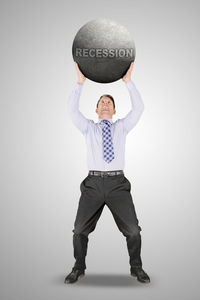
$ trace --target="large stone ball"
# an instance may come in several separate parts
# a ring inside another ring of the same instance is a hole
[[[106,19],[95,19],[82,26],[77,33],[73,41],[72,50],[73,59],[77,62],[82,73],[90,80],[101,83],[109,83],[118,80],[124,76],[129,67],[131,62],[135,60],[136,51],[134,42],[130,34],[126,28],[112,20]]]

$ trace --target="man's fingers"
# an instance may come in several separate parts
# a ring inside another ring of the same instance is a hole
[[[77,73],[83,75],[79,68],[78,64],[79,63],[75,62],[75,67],[77,71]]]
[[[127,72],[127,75],[130,75],[132,71],[134,62],[133,61],[130,65],[130,66]]]
[[[77,62],[75,62],[75,66],[76,70],[78,70],[79,72],[79,68]]]
[[[133,61],[130,65],[129,70],[132,71],[134,63]]]

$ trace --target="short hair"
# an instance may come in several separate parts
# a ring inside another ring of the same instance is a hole
[[[107,94],[103,94],[99,99],[97,103],[97,106],[96,106],[98,109],[99,100],[100,102],[101,98],[105,96],[106,97],[108,97],[112,100],[114,108],[115,108],[115,103],[114,99],[111,95]]]

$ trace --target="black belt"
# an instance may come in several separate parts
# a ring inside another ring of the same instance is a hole
[[[123,170],[111,171],[96,171],[90,170],[88,174],[88,175],[99,176],[105,177],[106,176],[113,176],[117,175],[124,174]]]

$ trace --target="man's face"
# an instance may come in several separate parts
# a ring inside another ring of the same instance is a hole
[[[98,107],[97,109],[96,107],[96,113],[97,113],[99,118],[103,119],[107,119],[112,118],[113,114],[117,113],[116,112],[116,110],[114,108],[112,100],[108,97],[107,96],[103,96],[99,102]]]

